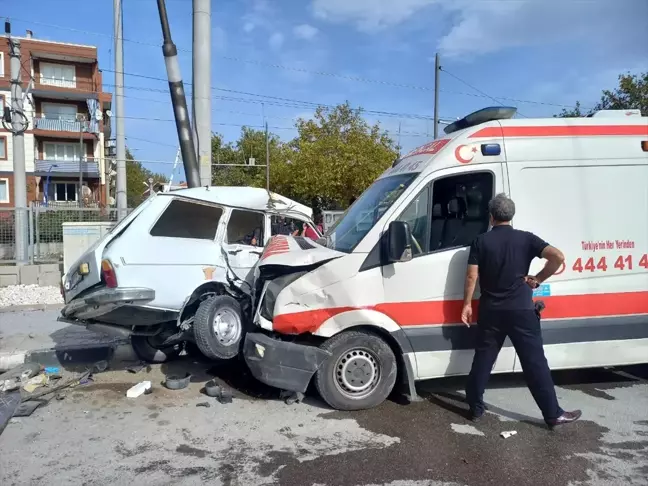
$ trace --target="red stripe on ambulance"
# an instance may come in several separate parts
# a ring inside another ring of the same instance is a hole
[[[485,127],[470,135],[469,138],[502,137],[554,137],[563,136],[567,137],[588,136],[648,136],[648,125],[598,125],[600,126],[589,125],[583,126],[576,125],[572,126],[499,126]]]
[[[599,317],[621,315],[648,314],[648,291],[639,292],[553,296],[537,298],[545,302],[546,307],[542,315],[543,319],[565,319]],[[364,307],[383,313],[403,327],[426,325],[444,325],[461,323],[460,317],[463,301],[459,300],[442,301],[385,303]],[[273,323],[273,330],[285,334],[313,333],[328,319],[342,313],[362,308],[350,307],[335,307],[333,308],[312,310],[275,316]],[[476,311],[476,300],[472,304]]]

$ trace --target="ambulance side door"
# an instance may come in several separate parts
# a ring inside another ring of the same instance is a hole
[[[414,198],[402,204],[395,219],[409,222],[412,235],[413,260],[382,266],[386,307],[393,305],[392,316],[402,327],[414,351],[418,380],[469,373],[474,351],[476,328],[463,325],[460,319],[469,246],[474,238],[488,229],[488,202],[493,195],[506,190],[504,166],[501,162],[447,168],[434,173],[433,179],[423,186]],[[512,347],[503,348],[494,367],[493,372],[512,372],[515,354]]]

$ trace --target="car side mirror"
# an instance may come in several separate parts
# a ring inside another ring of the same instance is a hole
[[[405,262],[412,260],[411,237],[411,231],[408,223],[403,221],[392,221],[388,229],[386,254],[388,263]]]

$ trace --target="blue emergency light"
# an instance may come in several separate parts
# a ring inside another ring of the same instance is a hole
[[[444,132],[448,134],[467,128],[491,121],[511,118],[517,113],[517,108],[513,107],[505,107],[488,107],[472,113],[461,119],[456,121],[445,127]]]
[[[482,155],[487,156],[497,156],[501,154],[501,148],[500,144],[495,143],[491,143],[489,144],[482,144],[481,147],[481,151]]]

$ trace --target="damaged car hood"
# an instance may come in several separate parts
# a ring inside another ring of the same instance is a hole
[[[269,242],[260,258],[258,265],[259,269],[272,266],[305,267],[323,263],[345,255],[345,253],[330,249],[315,242],[309,238],[279,235],[275,235]]]

